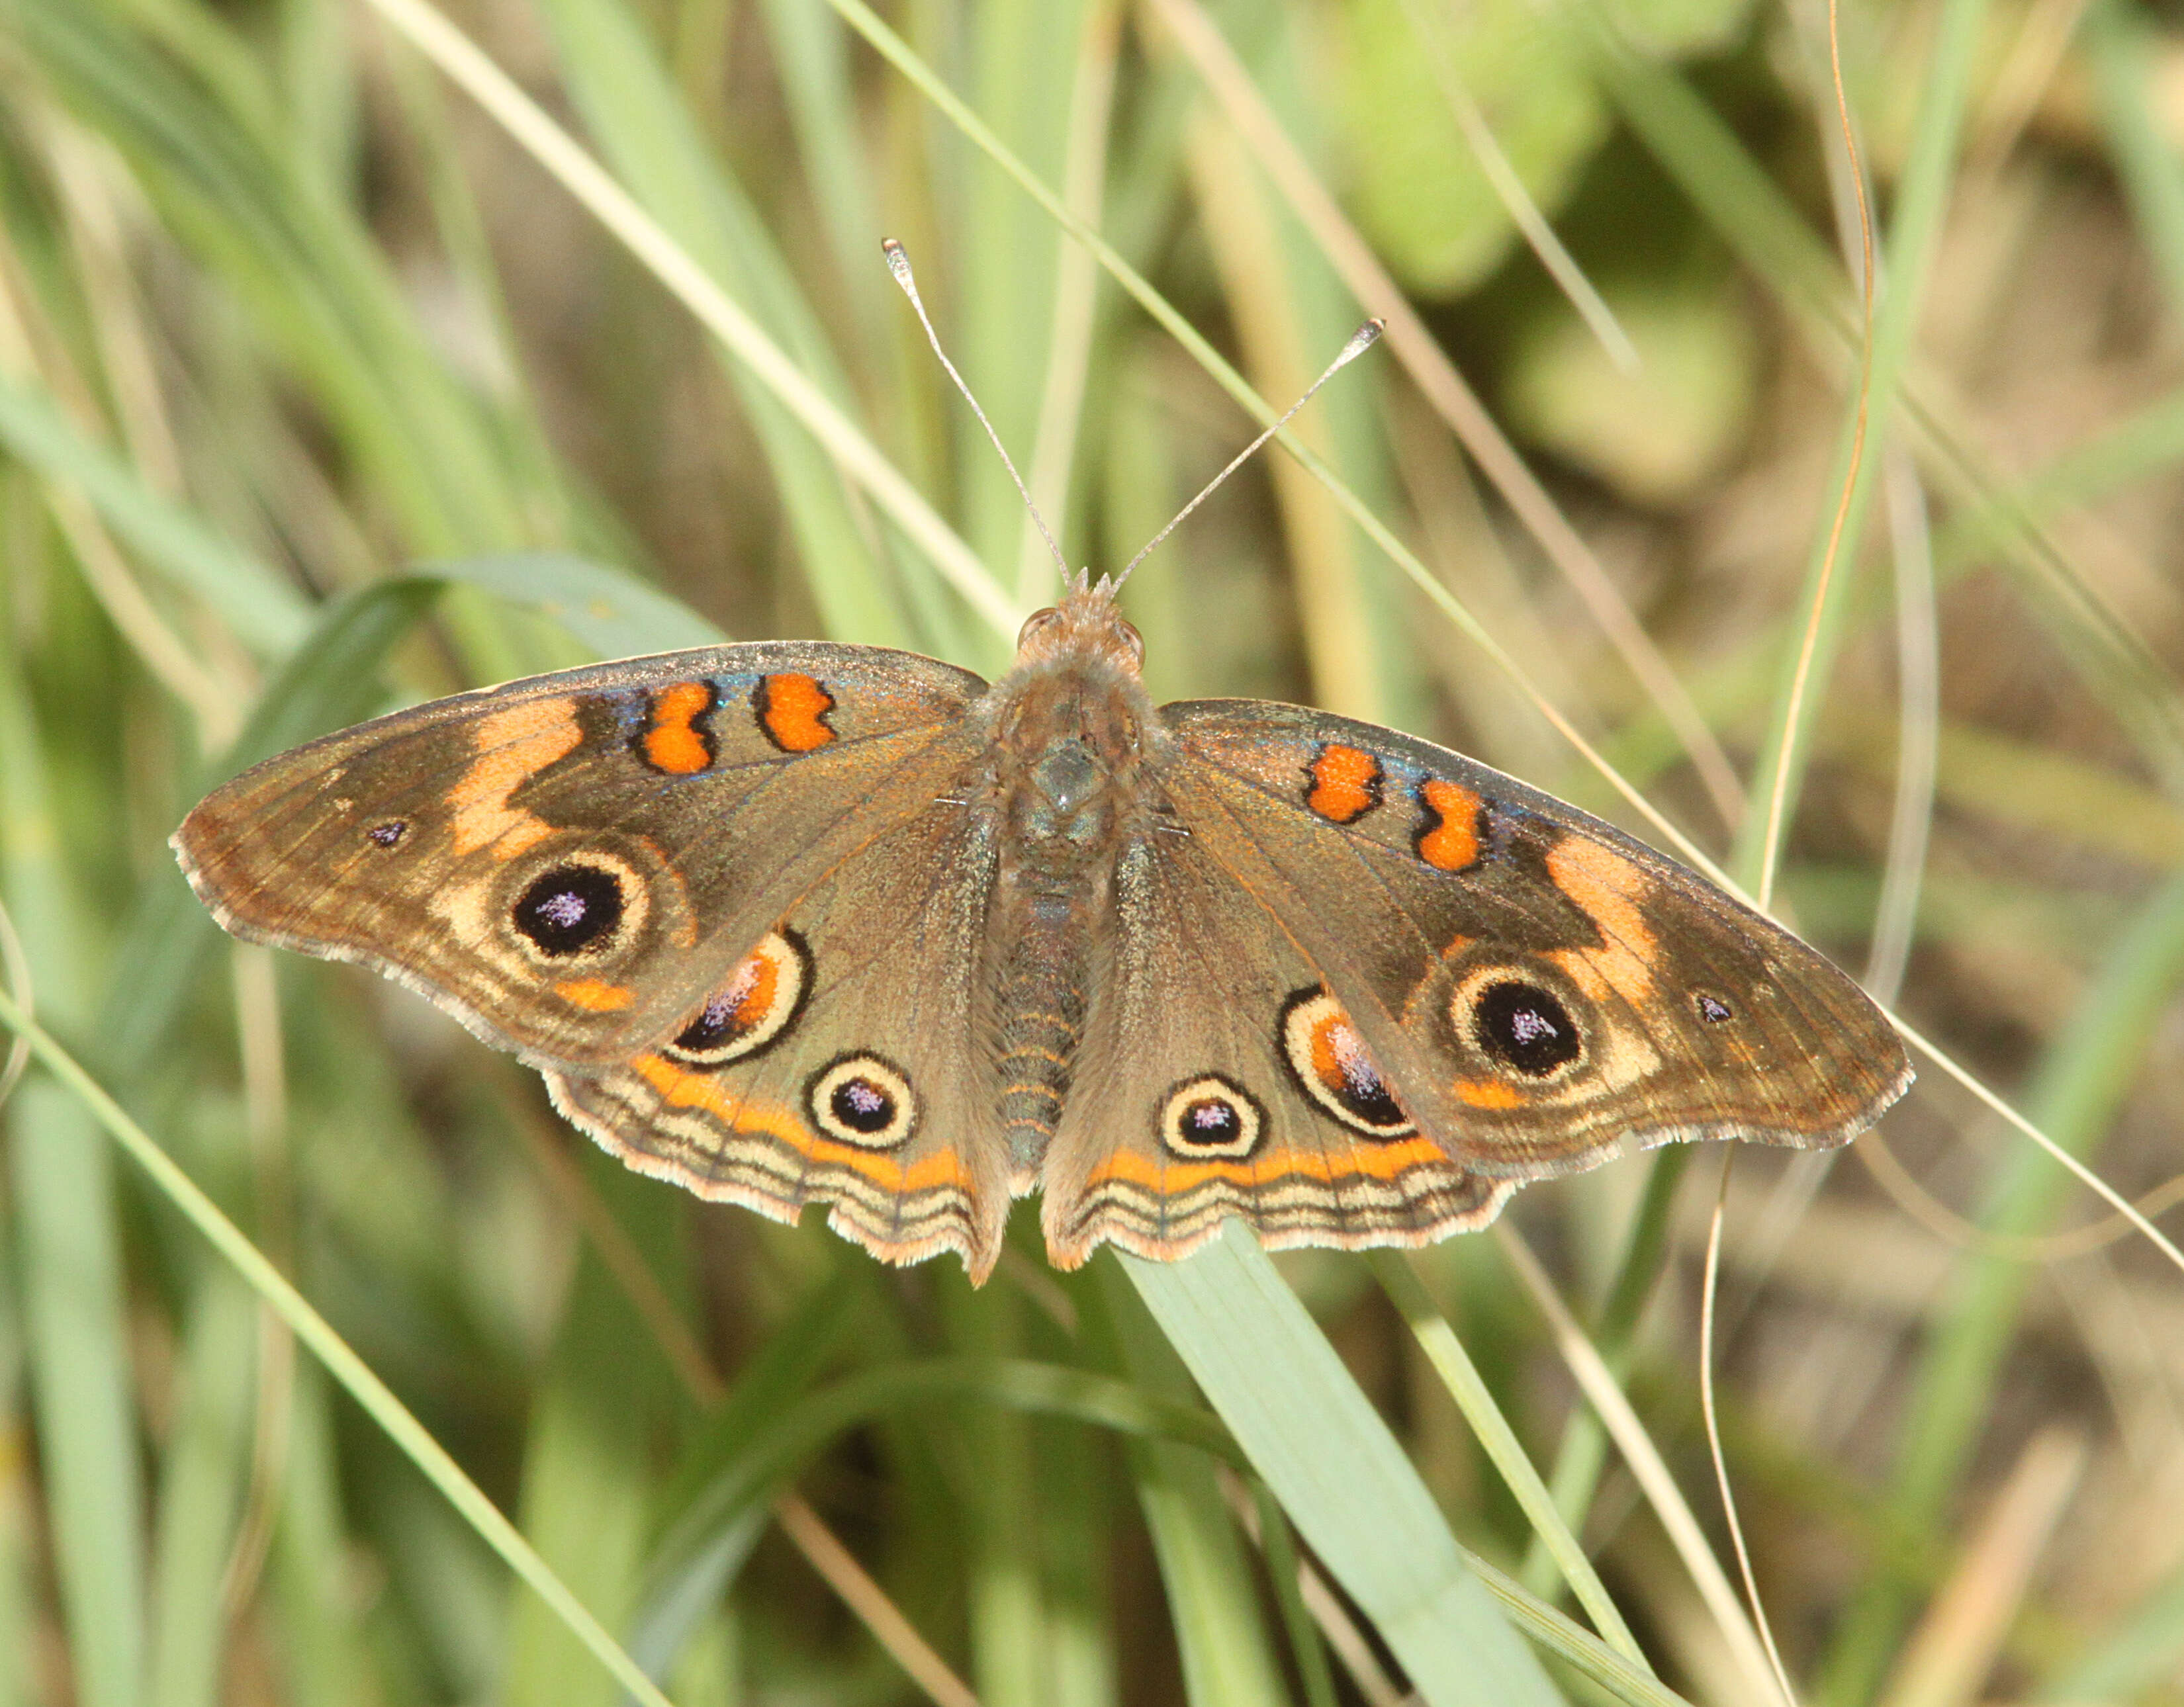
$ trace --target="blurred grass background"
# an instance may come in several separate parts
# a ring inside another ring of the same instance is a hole
[[[1222,1326],[1309,1358],[1311,1328],[1217,1250],[1196,1280],[1045,1269],[1028,1212],[994,1283],[974,1295],[948,1265],[881,1270],[816,1226],[783,1229],[621,1174],[558,1123],[538,1086],[407,994],[353,972],[218,940],[176,876],[164,836],[241,759],[403,700],[702,634],[804,634],[912,646],[991,670],[1008,653],[1000,608],[1039,602],[1051,570],[990,451],[953,398],[880,266],[878,239],[900,236],[953,352],[1075,560],[1118,566],[1253,429],[1231,386],[1158,325],[961,128],[915,72],[953,92],[1264,398],[1282,404],[1399,290],[1390,346],[1345,373],[1296,425],[1362,509],[1513,657],[1526,677],[1698,842],[1756,882],[1763,792],[1845,472],[1860,370],[1851,169],[1813,0],[0,0],[0,879],[20,939],[9,976],[683,1704],[1521,1699],[1482,1693],[1415,1628],[1401,1586],[1451,1535],[1535,1598],[1507,1602],[1573,1701],[1763,1699],[1747,1633],[1710,1599],[1628,1460],[1605,1443],[1529,1284],[1529,1249],[1592,1334],[1702,1527],[1728,1557],[1699,1426],[1697,1248],[1717,1163],[1625,1162],[1518,1195],[1524,1243],[1459,1239],[1415,1259],[1283,1258],[1341,1368],[1276,1368],[1325,1421],[1324,1487],[1284,1480],[1248,1400],[1210,1360]],[[2162,1189],[2179,1171],[2184,704],[2179,704],[2179,462],[2184,459],[2184,39],[2173,14],[2118,0],[1901,0],[1847,5],[1841,51],[1878,220],[1870,434],[1818,661],[1778,903],[1798,925],[2123,1190]],[[1834,1167],[1747,1155],[1729,1189],[1719,1334],[1728,1460],[1756,1576],[1802,1698],[1832,1706],[2184,1702],[2184,1278],[1931,1070],[1886,1130]],[[601,1703],[617,1698],[576,1639],[309,1357],[163,1196],[116,1164],[91,1111],[35,1070],[7,1109],[0,1268],[0,1704]],[[1342,504],[1282,452],[1262,455],[1149,561],[1128,589],[1161,695],[1308,698],[1445,740],[1602,811],[1618,800]],[[443,15],[569,128],[705,275],[777,344],[802,391],[758,380],[505,131],[419,54],[415,19]],[[1588,1671],[1579,1638],[1542,1636],[1553,1530],[1506,1482],[1451,1396],[1485,1394],[1600,1573],[1571,1614],[1646,1665]],[[997,587],[811,435],[830,403],[956,528]],[[1405,1455],[1389,1466],[1346,1404],[1362,1390]],[[1381,1488],[1418,1482],[1432,1508],[1380,1523]]]

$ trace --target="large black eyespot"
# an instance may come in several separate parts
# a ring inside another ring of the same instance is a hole
[[[1479,1044],[1490,1056],[1522,1073],[1540,1078],[1550,1076],[1578,1058],[1583,1047],[1576,1026],[1564,1005],[1551,993],[1535,985],[1512,980],[1489,984],[1473,998],[1473,1023]]]
[[[813,1076],[806,1088],[807,1106],[814,1120],[827,1135],[840,1142],[868,1149],[891,1149],[907,1140],[916,1127],[918,1110],[916,1096],[905,1073],[875,1054],[858,1054],[840,1057]]]
[[[543,954],[554,958],[575,954],[611,937],[623,917],[624,905],[621,881],[617,873],[597,865],[571,864],[550,869],[532,881],[515,903],[511,913],[515,926]]]

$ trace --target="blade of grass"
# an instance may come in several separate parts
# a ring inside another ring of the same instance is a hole
[[[2015,1331],[2031,1272],[2023,1264],[1969,1251],[1959,1262],[1914,1378],[1891,1475],[1886,1508],[1888,1524],[1910,1534],[1931,1533],[1942,1524],[1989,1415],[1997,1368]],[[2171,877],[2113,943],[2093,983],[2042,1057],[2025,1098],[2033,1120],[2075,1159],[2099,1142],[2141,1068],[2149,1036],[2184,977],[2184,878]],[[1869,1701],[1896,1648],[1917,1588],[1880,1560],[1864,1583],[1836,1637],[1823,1675],[1822,1699],[1838,1707]],[[2064,1201],[2053,1160],[2042,1152],[2018,1148],[2007,1152],[1989,1187],[1981,1224],[1989,1233],[2023,1237],[2045,1231]]]
[[[35,1493],[31,1471],[31,1412],[25,1385],[24,1324],[14,1286],[14,1265],[0,1263],[0,1653],[33,1655],[42,1618],[40,1560],[34,1516]],[[34,1665],[26,1661],[0,1668],[0,1707],[36,1707]]]
[[[1127,1258],[1118,1259],[1169,1339],[1314,1552],[1375,1626],[1426,1702],[1513,1706],[1557,1700],[1557,1692],[1466,1562],[1416,1472],[1308,1314],[1251,1237],[1232,1222],[1219,1239],[1189,1259],[1163,1265]]]
[[[2119,0],[2091,0],[2081,21],[2078,37],[2092,75],[2102,129],[2138,231],[2169,299],[2172,315],[2184,314],[2184,179],[2162,118],[2157,114],[2153,81],[2158,61],[2155,37],[2138,14]]]
[[[1410,1264],[1396,1252],[1375,1252],[1370,1259],[1373,1275],[1403,1319],[1555,1562],[1604,1641],[1641,1669],[1650,1671],[1649,1664],[1576,1538],[1567,1527],[1553,1499],[1462,1342]]]
[[[631,8],[616,0],[545,0],[540,9],[554,36],[562,81],[614,172],[680,251],[726,294],[748,305],[755,325],[785,351],[801,375],[840,409],[852,397],[827,332],[738,183],[709,148]],[[761,379],[740,363],[728,364],[730,377],[772,466],[774,480],[798,542],[805,575],[831,632],[875,642],[900,644],[908,638],[904,620],[842,485],[841,471]]]
[[[1195,1707],[1234,1702],[1279,1702],[1288,1699],[1261,1616],[1256,1587],[1216,1479],[1215,1467],[1202,1454],[1172,1443],[1134,1438],[1124,1443],[1162,1578],[1181,1664],[1185,1697]],[[1188,1402],[1192,1395],[1189,1376],[1115,1265],[1101,1264],[1094,1277],[1100,1308],[1090,1314],[1095,1334],[1120,1373],[1142,1389],[1170,1401]],[[1327,1707],[1307,1688],[1311,1707]],[[1279,1568],[1269,1560],[1279,1590]]]
[[[20,1281],[45,1515],[75,1699],[84,1707],[134,1707],[143,1699],[147,1614],[144,1601],[143,1501],[115,1182],[110,1159],[81,1107],[58,1086],[32,1079],[20,1085],[6,1111],[10,1195],[8,1234]],[[42,1010],[78,1024],[88,1007],[93,938],[86,914],[64,864],[68,849],[42,737],[18,661],[0,674],[0,881]]]
[[[186,509],[153,493],[134,468],[85,437],[67,421],[50,395],[16,381],[0,380],[0,443],[46,479],[81,491],[116,536],[173,587],[204,603],[242,643],[263,657],[286,657],[302,640],[312,620],[306,599],[277,574],[215,535]]]
[[[522,1529],[547,1564],[609,1627],[621,1627],[636,1600],[649,1500],[655,1489],[646,1447],[673,1429],[677,1398],[665,1360],[592,1247],[580,1255],[557,1339],[534,1393],[526,1435],[519,1514]],[[582,1665],[581,1637],[541,1602],[526,1596],[512,1604],[500,1695],[510,1707],[605,1707],[616,1699],[611,1680]],[[678,1205],[645,1187],[603,1154],[586,1158],[590,1182],[621,1216],[641,1216],[645,1249],[671,1252],[680,1246],[672,1222]]]
[[[1013,636],[1022,615],[962,542],[845,415],[649,214],[471,42],[421,0],[369,0],[390,24],[476,101],[649,269],[791,411],[998,635]]]
[[[1036,446],[1041,398],[1055,362],[1067,353],[1053,344],[1061,257],[1057,233],[1038,209],[1016,192],[994,162],[972,155],[961,158],[942,181],[952,196],[955,316],[958,365],[1003,441],[1020,460]],[[965,84],[1011,153],[1050,182],[1061,180],[1067,158],[1076,63],[1089,0],[989,0],[977,10],[978,25],[960,36]],[[1023,500],[980,433],[955,434],[955,482],[964,533],[983,562],[1001,565],[1015,581],[1025,516]]]
[[[1512,1226],[1504,1221],[1493,1229],[1504,1253],[1549,1323],[1563,1360],[1620,1451],[1673,1544],[1733,1660],[1743,1688],[1753,1702],[1778,1699],[1775,1681],[1763,1643],[1657,1448],[1604,1362],[1559,1297],[1546,1272]]]
[[[343,1513],[338,1454],[324,1381],[315,1365],[297,1365],[290,1380],[286,1474],[269,1564],[270,1588],[278,1610],[284,1697],[299,1707],[353,1707],[359,1699],[373,1699],[379,1669],[368,1654],[349,1591],[352,1540]]]
[[[0,992],[0,1022],[28,1038],[40,1060],[75,1106],[88,1111],[170,1202],[262,1298],[459,1514],[526,1584],[556,1612],[592,1656],[646,1707],[672,1705],[437,1441],[318,1312],[152,1137],[42,1028],[28,1021],[12,997]],[[110,1643],[114,1632],[107,1629],[100,1638]]]
[[[170,1431],[157,1496],[148,1699],[151,1707],[214,1707],[220,1700],[228,1633],[225,1566],[234,1545],[248,1469],[256,1315],[253,1295],[231,1275],[208,1264],[192,1298],[185,1332],[181,1406]]]
[[[1155,10],[1190,53],[1195,67],[1364,310],[1387,321],[1387,346],[1564,576],[1681,741],[1726,824],[1735,824],[1741,807],[1742,788],[1711,731],[1589,548],[1522,461],[1424,323],[1302,158],[1223,39],[1194,0],[1151,0]]]
[[[1805,632],[1789,659],[1756,773],[1768,778],[1764,810],[1741,824],[1732,865],[1746,876],[1765,909],[1808,760],[1810,726],[1821,702],[1813,686],[1825,684],[1842,638],[1845,600],[1880,460],[1864,454],[1869,420],[1886,434],[1892,419],[1947,204],[1969,98],[1974,55],[1986,14],[1986,0],[1945,0],[1920,98],[1917,124],[1893,203],[1858,392],[1851,403],[1824,491],[1839,498],[1809,556],[1801,603],[1808,612]],[[1835,101],[1829,101],[1825,123],[1836,123]]]

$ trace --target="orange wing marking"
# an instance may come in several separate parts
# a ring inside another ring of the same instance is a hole
[[[754,696],[754,706],[761,731],[772,743],[786,753],[803,754],[833,742],[838,736],[824,720],[837,702],[822,682],[806,674],[781,673],[762,676]]]
[[[1119,1152],[1089,1175],[1088,1187],[1117,1181],[1168,1196],[1179,1195],[1213,1179],[1253,1187],[1275,1184],[1283,1177],[1300,1176],[1325,1182],[1363,1176],[1391,1181],[1415,1166],[1449,1164],[1447,1154],[1427,1138],[1415,1137],[1407,1140],[1355,1146],[1333,1163],[1323,1154],[1281,1146],[1245,1160],[1162,1163],[1130,1151]]]
[[[560,981],[553,986],[556,993],[571,1004],[592,1012],[603,1013],[620,1011],[631,1006],[634,992],[629,987],[592,979]]]
[[[1320,817],[1340,825],[1351,824],[1380,804],[1383,770],[1376,757],[1360,748],[1332,743],[1323,746],[1306,770],[1310,785],[1305,796],[1307,807]]]
[[[1438,779],[1428,779],[1418,791],[1422,803],[1435,816],[1435,821],[1419,833],[1414,842],[1415,851],[1424,862],[1441,870],[1462,871],[1476,863],[1480,854],[1476,820],[1481,803],[1479,795],[1460,785]]]
[[[1487,1109],[1509,1109],[1521,1105],[1524,1100],[1524,1093],[1516,1087],[1507,1083],[1458,1079],[1450,1087],[1455,1097],[1470,1106]]]
[[[452,813],[453,851],[460,857],[490,847],[496,859],[511,859],[552,833],[552,827],[532,813],[509,803],[515,791],[574,750],[582,741],[574,698],[552,697],[532,700],[479,719],[471,737],[478,755],[446,797]]]
[[[687,1071],[659,1055],[648,1054],[637,1057],[632,1066],[671,1106],[699,1108],[735,1132],[758,1133],[821,1165],[845,1167],[891,1193],[905,1193],[947,1186],[968,1193],[972,1182],[958,1156],[944,1149],[905,1165],[891,1157],[814,1137],[784,1104],[750,1101],[733,1095],[710,1076]]]
[[[1640,905],[1652,892],[1653,880],[1633,861],[1602,843],[1568,833],[1546,854],[1546,866],[1557,889],[1592,920],[1602,938],[1600,948],[1556,949],[1550,955],[1589,998],[1600,1002],[1612,994],[1634,1008],[1641,1008],[1653,994],[1652,964],[1658,954],[1658,941]]]
[[[652,696],[649,724],[641,738],[641,756],[656,770],[674,776],[691,776],[708,769],[714,760],[711,737],[699,726],[699,720],[713,709],[718,697],[711,683],[699,681],[673,684]]]

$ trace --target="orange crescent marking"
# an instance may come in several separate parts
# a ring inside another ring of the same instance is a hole
[[[1249,1187],[1273,1186],[1286,1176],[1301,1176],[1324,1182],[1362,1176],[1389,1180],[1415,1166],[1450,1163],[1450,1158],[1436,1144],[1419,1136],[1401,1141],[1351,1148],[1335,1163],[1321,1154],[1283,1147],[1246,1160],[1171,1163],[1155,1161],[1132,1151],[1121,1151],[1089,1174],[1088,1187],[1116,1181],[1138,1185],[1168,1196],[1180,1195],[1212,1179]]]
[[[836,732],[822,720],[837,703],[822,683],[806,674],[784,673],[763,676],[760,685],[757,707],[761,725],[770,739],[785,751],[794,753],[807,753],[836,740]]]
[[[650,709],[650,723],[643,737],[644,756],[655,768],[671,775],[687,776],[703,771],[711,765],[713,756],[708,739],[695,727],[695,720],[713,708],[716,696],[711,685],[702,681],[673,684],[654,696]]]
[[[1520,1106],[1524,1100],[1524,1093],[1515,1087],[1504,1083],[1458,1079],[1451,1083],[1451,1091],[1460,1100],[1474,1107],[1490,1109],[1507,1109]]]
[[[557,994],[573,1005],[594,1012],[615,1012],[628,1008],[633,1000],[633,991],[629,987],[591,979],[560,981],[553,986]]]
[[[549,696],[480,718],[471,737],[478,756],[445,797],[453,815],[452,836],[454,854],[464,856],[490,846],[496,859],[511,859],[552,832],[551,826],[531,812],[509,804],[513,792],[576,748],[582,740],[574,698]]]
[[[754,1102],[733,1096],[711,1077],[682,1069],[657,1054],[644,1054],[636,1059],[633,1066],[671,1106],[701,1108],[733,1132],[760,1133],[815,1162],[848,1168],[889,1193],[905,1193],[945,1185],[970,1194],[972,1182],[959,1157],[951,1150],[941,1150],[906,1166],[890,1157],[813,1137],[785,1104]]]
[[[1418,837],[1414,846],[1420,858],[1435,868],[1452,871],[1463,870],[1476,862],[1480,854],[1475,822],[1481,803],[1479,795],[1459,785],[1438,779],[1428,779],[1419,791],[1424,804],[1438,815],[1436,825]]]
[[[1312,811],[1334,823],[1346,825],[1355,821],[1379,804],[1382,769],[1377,759],[1363,749],[1332,743],[1323,748],[1307,769],[1312,784],[1305,802]]]

